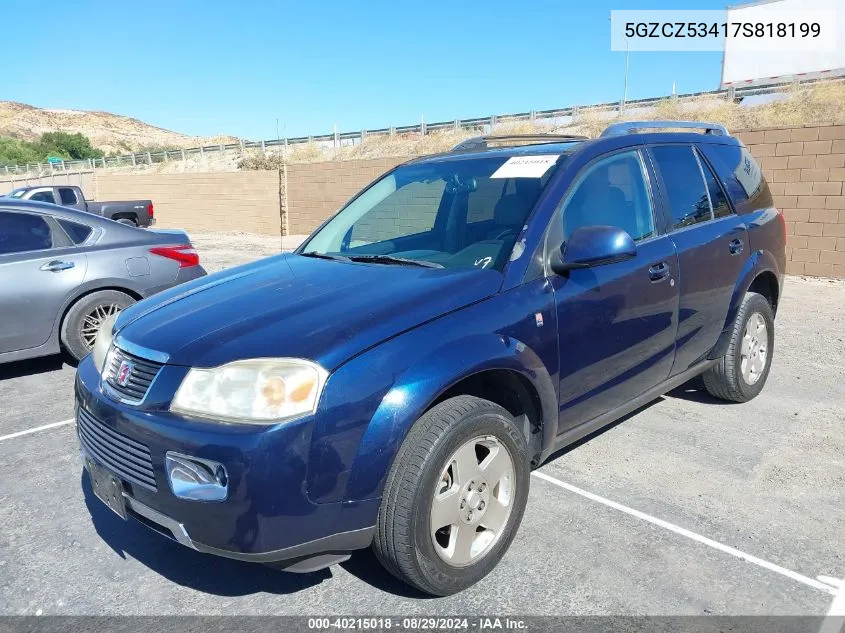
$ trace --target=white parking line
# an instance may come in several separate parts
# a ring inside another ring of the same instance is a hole
[[[825,578],[825,582],[831,582],[836,585],[838,589],[832,601],[824,621],[818,633],[840,633],[845,627],[845,578],[839,580],[826,577],[819,577],[819,579]]]
[[[0,442],[38,432],[70,424],[74,422],[74,418],[66,420],[36,427],[2,436],[0,436]]]
[[[663,520],[597,495],[557,479],[539,471],[533,471],[532,475],[561,488],[663,528],[725,553],[779,574],[806,585],[833,595],[837,595],[837,589],[827,584],[800,574],[718,542]]]

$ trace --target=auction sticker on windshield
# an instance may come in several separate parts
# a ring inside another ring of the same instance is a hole
[[[541,178],[557,160],[560,155],[539,155],[537,156],[525,156],[511,157],[489,177],[495,179],[514,178]]]

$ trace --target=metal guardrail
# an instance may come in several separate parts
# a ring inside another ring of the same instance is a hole
[[[451,130],[478,131],[483,134],[492,132],[496,125],[559,119],[568,117],[576,119],[581,111],[602,112],[623,112],[627,109],[647,108],[670,99],[684,101],[707,96],[732,100],[755,95],[774,94],[794,86],[824,82],[845,81],[845,78],[825,79],[812,78],[801,81],[786,82],[762,86],[733,87],[728,89],[689,93],[678,95],[561,108],[484,117],[427,123],[422,120],[420,124],[358,131],[255,141],[241,140],[237,143],[211,145],[158,152],[138,152],[124,155],[92,159],[20,165],[0,167],[0,175],[25,175],[34,170],[40,174],[83,169],[96,169],[110,167],[148,165],[218,152],[258,150],[265,154],[269,148],[277,148],[306,143],[332,143],[335,148],[363,141],[367,137],[383,135],[391,136],[413,134],[422,135]]]

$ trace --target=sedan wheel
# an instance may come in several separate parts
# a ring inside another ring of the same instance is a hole
[[[102,290],[86,295],[79,299],[70,307],[61,324],[60,337],[63,348],[75,359],[79,360],[88,355],[91,351],[102,323],[135,302],[134,298],[126,293],[115,290]]]
[[[111,302],[110,304],[98,305],[84,317],[80,331],[80,336],[89,350],[93,349],[94,343],[102,323],[108,318],[116,315],[122,310],[123,306]]]

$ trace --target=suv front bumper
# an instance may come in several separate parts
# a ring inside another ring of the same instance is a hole
[[[310,449],[312,424],[310,418],[275,426],[218,424],[181,418],[154,404],[142,409],[116,402],[102,392],[99,375],[90,356],[80,363],[75,384],[78,434],[94,420],[110,440],[91,447],[91,436],[80,442],[86,456],[117,478],[128,516],[191,549],[245,561],[269,563],[295,571],[310,571],[345,559],[349,551],[366,547],[372,542],[378,499],[352,503],[314,504],[307,496],[305,477]],[[165,452],[172,451],[225,464],[229,478],[227,499],[220,501],[200,501],[180,499],[173,494],[165,468]],[[144,477],[133,482],[134,462],[121,463],[120,447],[136,448],[141,445],[149,450],[148,464],[143,465]],[[156,380],[170,380],[164,371]],[[117,453],[108,453],[110,444],[117,447]],[[89,421],[80,423],[82,414]]]

